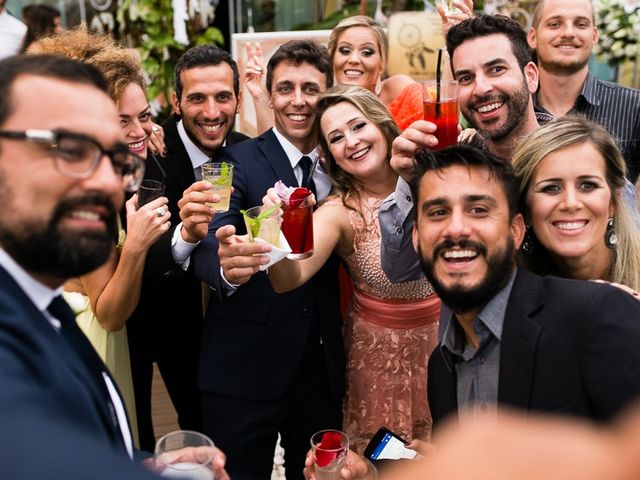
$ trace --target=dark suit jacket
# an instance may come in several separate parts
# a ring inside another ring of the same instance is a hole
[[[56,478],[70,480],[101,479],[145,479],[157,478],[129,460],[119,431],[113,428],[98,382],[83,365],[80,358],[64,341],[7,272],[0,266],[0,443],[2,450],[0,465],[0,478],[16,480],[43,478]]]
[[[498,395],[498,404],[528,411],[571,415],[602,421],[609,420],[640,393],[640,302],[620,289],[608,285],[551,277],[541,277],[519,268],[506,310],[501,344]],[[457,412],[456,379],[455,371],[448,371],[439,345],[429,360],[428,377],[429,402],[435,425],[446,416]]]
[[[344,349],[340,332],[340,319],[338,302],[339,290],[336,273],[337,261],[333,260],[304,286],[285,294],[275,294],[264,271],[258,273],[228,298],[222,289],[215,231],[221,226],[233,223],[238,234],[247,233],[239,210],[261,205],[264,194],[278,179],[289,185],[298,185],[289,161],[273,132],[269,130],[260,136],[223,150],[221,157],[235,164],[230,210],[225,214],[216,216],[211,224],[208,237],[196,248],[192,257],[197,276],[211,285],[213,292],[205,318],[198,384],[203,390],[219,394],[257,400],[272,400],[284,395],[304,359],[307,342],[320,348],[319,343],[321,336],[327,372],[335,395],[341,398],[344,388]]]
[[[163,124],[167,154],[164,158],[147,158],[145,178],[162,181],[165,185],[165,195],[168,199],[172,227],[150,248],[146,260],[140,299],[138,307],[127,324],[129,337],[144,339],[151,349],[154,345],[161,349],[172,348],[177,336],[183,334],[194,339],[197,343],[183,346],[191,350],[199,348],[199,338],[202,319],[202,305],[201,286],[199,280],[194,276],[191,268],[186,272],[174,261],[171,250],[171,241],[176,225],[180,222],[178,202],[182,197],[184,191],[195,182],[193,167],[177,130],[178,117],[172,116]],[[231,132],[227,139],[229,145],[249,138],[241,133]]]

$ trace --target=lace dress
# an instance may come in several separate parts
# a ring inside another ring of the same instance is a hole
[[[377,213],[382,200],[364,197],[361,201],[361,213],[349,210],[351,224],[355,231],[353,252],[345,259],[355,286],[354,295],[345,319],[344,332],[347,355],[347,391],[344,403],[344,429],[350,439],[350,447],[361,454],[370,439],[380,426],[385,426],[408,440],[414,438],[429,439],[432,422],[427,400],[426,382],[428,357],[437,344],[437,336],[440,301],[426,279],[393,284],[382,270],[380,256],[380,231]]]

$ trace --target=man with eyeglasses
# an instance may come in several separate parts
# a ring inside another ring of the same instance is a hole
[[[54,55],[14,56],[0,62],[0,266],[0,444],[2,448],[0,478],[18,480],[38,478],[75,479],[149,479],[157,477],[131,460],[144,457],[134,449],[124,404],[110,374],[75,323],[75,317],[62,298],[62,286],[67,279],[90,272],[105,262],[112,250],[117,229],[116,220],[126,190],[136,189],[143,175],[143,163],[126,148],[115,107],[107,92],[106,82],[93,67]],[[224,479],[224,455],[212,448],[205,452]],[[180,459],[193,462],[198,452],[189,448]]]

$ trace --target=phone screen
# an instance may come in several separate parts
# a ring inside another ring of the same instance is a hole
[[[381,440],[372,453],[370,457],[371,460],[398,459],[404,458],[405,459],[412,459],[416,457],[417,453],[416,451],[406,448],[403,442],[389,433],[385,433]]]

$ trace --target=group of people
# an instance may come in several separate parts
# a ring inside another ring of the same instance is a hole
[[[384,78],[388,49],[384,31],[366,16],[346,18],[332,32],[328,49],[305,39],[285,43],[271,56],[265,68],[259,47],[250,47],[244,83],[254,102],[262,134],[252,139],[232,130],[242,96],[237,63],[222,49],[208,45],[191,48],[176,63],[171,117],[161,125],[153,124],[138,57],[105,37],[74,30],[37,40],[26,53],[0,62],[0,195],[6,207],[0,215],[0,380],[0,436],[9,453],[0,470],[12,478],[153,478],[153,463],[146,458],[155,441],[151,419],[151,377],[156,362],[178,413],[180,428],[203,432],[214,440],[212,468],[223,478],[262,479],[270,477],[278,434],[285,451],[287,478],[315,477],[308,438],[327,427],[346,431],[352,446],[343,478],[369,478],[376,472],[360,455],[379,426],[386,426],[427,456],[446,418],[456,417],[463,428],[501,417],[503,407],[610,422],[640,394],[639,353],[640,221],[634,185],[638,175],[640,92],[592,78],[586,62],[597,36],[590,0],[544,0],[538,3],[530,33],[504,16],[472,16],[472,1],[463,0],[453,15],[440,10],[461,112],[472,128],[456,145],[433,153],[435,125],[415,116],[421,85],[403,74]],[[314,213],[314,254],[305,260],[284,260],[263,271],[271,245],[249,241],[240,211],[276,200],[272,188],[278,180],[289,186],[308,185],[319,204]],[[210,204],[218,201],[199,169],[211,160],[235,165],[230,211],[216,214]],[[157,180],[166,186],[162,197],[140,206],[135,190],[143,180]],[[338,268],[342,263],[354,285],[347,311],[341,311]],[[452,451],[457,437],[444,429],[443,452]],[[46,461],[28,461],[26,452],[37,451]],[[63,290],[77,317],[61,302]],[[522,427],[514,419],[507,436]],[[197,454],[186,449],[185,461]]]

